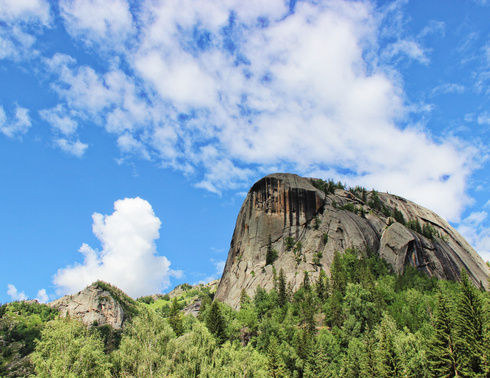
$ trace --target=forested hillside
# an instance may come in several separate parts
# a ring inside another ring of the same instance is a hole
[[[427,277],[409,266],[402,275],[394,275],[385,261],[374,256],[367,256],[354,249],[347,249],[344,254],[337,253],[332,264],[330,279],[323,271],[315,283],[306,274],[302,287],[294,293],[287,285],[282,271],[275,272],[275,287],[269,293],[259,287],[252,299],[243,292],[239,311],[217,301],[212,301],[213,294],[208,290],[187,289],[171,300],[168,296],[155,301],[145,297],[138,301],[137,311],[121,332],[115,332],[107,326],[89,328],[70,318],[52,320],[49,314],[40,317],[42,330],[36,333],[35,351],[30,355],[35,373],[43,377],[63,376],[118,377],[138,376],[213,377],[445,377],[453,376],[490,377],[490,295],[482,289],[474,287],[463,271],[461,284]],[[5,346],[12,337],[10,328],[17,311],[22,313],[19,303],[2,306],[2,336],[3,368],[0,375],[10,376],[5,367],[9,357]],[[181,310],[196,294],[202,301],[198,317],[182,314]],[[39,322],[26,328],[39,329]]]

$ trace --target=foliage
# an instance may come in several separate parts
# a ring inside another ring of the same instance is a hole
[[[395,207],[393,210],[393,217],[395,220],[403,225],[407,224],[406,223],[406,221],[402,212]]]
[[[137,298],[137,302],[139,302],[147,304],[151,304],[155,302],[154,298],[150,295],[146,296],[144,296]]]
[[[108,292],[109,292],[112,297],[120,304],[123,309],[125,314],[125,318],[130,319],[134,316],[138,314],[137,302],[130,297],[117,287],[103,281],[98,280],[93,284]]]
[[[112,376],[233,377],[389,377],[490,376],[490,339],[489,292],[482,292],[472,285],[465,272],[461,273],[461,283],[441,281],[428,277],[415,268],[407,266],[402,275],[395,275],[385,261],[369,251],[348,248],[334,253],[329,277],[322,268],[316,280],[310,271],[305,271],[302,285],[295,293],[281,268],[275,276],[274,288],[268,292],[259,286],[251,299],[244,289],[240,296],[240,308],[237,312],[227,305],[212,300],[213,294],[206,288],[184,290],[171,301],[160,299],[150,304],[140,301],[139,311],[126,325],[119,342],[116,333],[110,333],[108,327],[85,327],[71,320],[49,322],[45,330],[53,329],[51,336],[40,327],[37,334],[40,339],[32,356],[38,372],[42,375],[46,365],[54,369],[54,376],[75,374],[79,376],[107,376],[110,369]],[[8,331],[0,326],[0,334],[4,339],[8,332],[13,346],[16,334],[43,324],[38,314],[31,314],[29,326],[9,326]],[[183,306],[198,297],[202,300],[198,318],[180,313]],[[58,336],[67,353],[56,353],[51,341]],[[17,315],[7,307],[0,322]],[[68,331],[64,324],[77,324],[76,331]],[[292,247],[298,255],[298,243],[293,239]],[[24,305],[16,304],[20,312]],[[97,368],[87,368],[96,362]],[[57,373],[62,366],[66,371]]]
[[[272,263],[277,259],[278,255],[278,253],[272,246],[271,236],[269,235],[267,250],[266,255],[266,265],[274,264]]]
[[[206,320],[206,325],[211,334],[215,336],[219,345],[223,344],[227,338],[225,321],[222,315],[220,305],[218,301],[214,301],[211,306],[209,313]]]
[[[155,376],[165,371],[165,361],[164,357],[167,350],[169,340],[174,337],[174,333],[168,322],[155,311],[150,308],[143,308],[138,315],[132,319],[130,323],[126,325],[119,348],[113,355],[113,362],[116,369],[123,376]]]
[[[295,243],[295,239],[293,237],[289,236],[285,238],[285,249],[286,251],[290,251],[293,247]]]
[[[111,365],[108,358],[104,353],[104,345],[97,332],[92,332],[79,321],[67,318],[48,323],[42,332],[41,339],[37,344],[35,352],[31,354],[31,358],[35,366],[35,371],[39,377],[110,377],[110,371]]]

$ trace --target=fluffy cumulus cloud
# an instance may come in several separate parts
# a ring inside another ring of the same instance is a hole
[[[84,243],[78,251],[84,255],[83,263],[61,269],[56,274],[53,281],[58,287],[57,294],[68,294],[78,291],[97,280],[103,280],[115,285],[120,288],[134,298],[160,292],[169,286],[169,279],[172,274],[178,276],[179,272],[170,270],[170,262],[163,256],[159,256],[156,251],[155,240],[159,238],[160,220],[156,217],[150,204],[141,198],[128,198],[114,202],[114,213],[110,215],[93,214],[93,232],[100,241],[102,246],[101,252]]]
[[[47,303],[49,299],[49,297],[47,294],[45,289],[40,289],[37,294],[36,299],[39,303]]]
[[[23,291],[21,292],[18,291],[16,287],[12,284],[8,284],[8,288],[7,293],[11,298],[14,301],[21,301],[26,300],[28,299],[26,295]]]

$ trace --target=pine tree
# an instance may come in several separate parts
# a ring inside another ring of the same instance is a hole
[[[270,376],[276,378],[283,377],[287,377],[286,367],[283,359],[279,351],[279,348],[277,340],[275,337],[271,337],[269,341],[269,345],[267,351],[268,365]]]
[[[244,287],[241,291],[240,300],[240,305],[242,308],[250,304],[251,303],[251,299],[249,295],[246,292],[245,288]]]
[[[319,277],[317,281],[316,288],[317,295],[321,302],[322,301],[325,299],[326,295],[326,291],[325,282],[326,274],[324,270],[322,268],[320,271]]]
[[[485,357],[485,350],[487,347],[485,344],[485,331],[489,320],[487,313],[485,315],[481,294],[471,283],[465,270],[462,269],[461,274],[460,293],[459,297],[458,310],[456,318],[457,338],[457,347],[461,357],[458,366],[463,376],[483,376],[486,370]]]
[[[304,300],[301,306],[302,310],[302,318],[305,328],[308,332],[311,337],[315,334],[316,326],[314,318],[315,312],[315,307],[312,294],[308,292],[305,295]]]
[[[279,276],[277,280],[278,300],[278,304],[281,308],[285,306],[287,302],[287,301],[286,281],[283,269],[281,267],[279,274]]]
[[[347,274],[344,266],[342,257],[339,251],[335,251],[333,261],[330,268],[331,273],[332,287],[333,291],[337,290],[341,293],[342,297],[344,295],[347,283]]]
[[[178,336],[182,335],[184,330],[183,327],[183,323],[178,302],[176,297],[174,297],[172,303],[170,310],[169,318],[169,322],[173,330],[177,336]]]
[[[396,325],[394,320],[390,315],[385,314],[376,331],[376,337],[378,341],[377,346],[377,363],[378,377],[388,378],[401,377],[403,376],[403,361],[398,351],[395,339],[397,331]]]
[[[342,325],[344,320],[343,315],[343,308],[342,303],[343,299],[342,295],[338,290],[334,290],[332,294],[328,299],[326,306],[326,324],[332,327],[336,326],[340,328]]]
[[[310,291],[311,289],[309,275],[307,271],[304,271],[304,277],[302,286],[306,291]]]
[[[361,357],[361,377],[366,378],[376,378],[377,376],[376,351],[377,341],[374,333],[368,326],[362,338],[363,346],[363,353]]]
[[[459,363],[457,350],[455,346],[455,333],[452,314],[451,313],[446,298],[442,292],[439,292],[434,323],[434,336],[429,340],[428,347],[428,357],[430,366],[430,370],[435,377],[452,377],[461,375],[458,368]]]
[[[206,325],[211,334],[215,336],[219,345],[223,344],[227,339],[225,322],[221,312],[221,309],[218,301],[214,300],[212,304],[206,321]]]
[[[266,257],[266,265],[274,264],[272,263],[277,259],[278,255],[277,251],[276,250],[272,248],[272,244],[271,235],[269,235],[268,242]]]

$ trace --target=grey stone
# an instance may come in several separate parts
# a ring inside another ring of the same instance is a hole
[[[390,224],[394,220],[380,211],[369,207],[369,199],[365,202],[348,191],[336,189],[334,194],[321,191],[312,184],[312,179],[304,178],[291,174],[273,174],[263,178],[253,185],[243,203],[237,219],[225,268],[215,298],[238,309],[242,287],[252,297],[259,285],[267,290],[273,289],[274,277],[282,268],[287,280],[295,290],[299,289],[306,271],[314,281],[322,268],[328,275],[335,251],[342,252],[353,246],[364,253],[376,253],[387,260],[397,273],[402,273],[405,265],[411,265],[431,276],[455,280],[459,279],[460,269],[464,267],[475,284],[488,285],[489,269],[482,259],[461,235],[442,218],[433,212],[401,197],[384,193],[378,193],[381,204],[390,211],[398,209],[407,220],[417,220],[421,226],[428,223],[439,236],[429,239],[399,223]],[[273,265],[265,265],[269,238],[272,246],[279,254]],[[366,216],[346,210],[345,206],[366,210]],[[288,238],[294,238],[296,252],[286,248]],[[329,240],[324,244],[324,234]],[[297,243],[301,242],[301,252]]]
[[[95,324],[100,325],[109,325],[116,329],[120,329],[124,321],[124,311],[122,307],[112,296],[109,292],[102,289],[97,284],[93,284],[74,295],[68,295],[49,303],[49,306],[59,309],[61,318],[68,316],[79,319],[85,324],[91,326]]]

